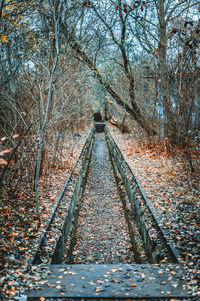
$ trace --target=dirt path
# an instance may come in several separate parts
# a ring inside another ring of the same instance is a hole
[[[77,240],[74,248],[73,257],[73,263],[110,263],[114,264],[121,263],[134,263],[134,255],[131,246],[129,233],[119,195],[118,194],[116,183],[113,172],[105,139],[104,133],[98,133],[95,140],[90,168],[86,187],[84,195],[82,207],[80,211],[79,224],[77,232]]]

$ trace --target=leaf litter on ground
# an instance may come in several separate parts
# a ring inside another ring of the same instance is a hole
[[[181,257],[181,262],[185,265],[188,270],[189,276],[192,282],[195,286],[195,290],[200,296],[200,290],[197,285],[200,275],[198,271],[200,270],[200,156],[195,155],[193,160],[196,172],[193,174],[188,172],[187,163],[184,157],[184,153],[180,150],[176,150],[176,154],[170,154],[163,151],[161,152],[154,147],[149,147],[146,145],[141,145],[132,134],[122,134],[119,129],[109,124],[109,130],[137,178],[141,184],[147,196],[153,205],[164,226],[178,251]]]
[[[122,135],[119,130],[112,126],[109,126],[111,132],[117,143],[143,187],[149,199],[150,199],[162,220],[181,255],[181,259],[185,266],[188,272],[188,289],[194,293],[200,295],[199,289],[197,285],[197,279],[199,276],[200,242],[200,229],[199,224],[200,216],[199,209],[200,205],[199,196],[199,174],[189,176],[184,164],[183,156],[169,156],[164,153],[159,153],[154,149],[142,146],[129,135]],[[56,196],[60,191],[66,178],[78,157],[87,135],[83,133],[74,150],[73,156],[70,155],[71,151],[71,147],[66,143],[60,165],[51,170],[48,176],[44,175],[40,182],[40,201],[41,219],[39,220],[35,212],[35,201],[34,194],[30,191],[20,191],[17,199],[10,199],[4,194],[0,202],[1,218],[0,258],[1,272],[0,280],[1,290],[1,298],[4,300],[16,300],[15,297],[21,295],[27,288],[31,289],[38,288],[45,284],[49,273],[48,268],[42,265],[38,268],[27,265],[30,250],[34,245],[36,241],[41,234],[47,219],[56,201]],[[198,158],[196,163],[200,164]]]
[[[15,198],[11,199],[6,191],[3,191],[0,201],[0,210],[1,214],[0,225],[1,229],[0,242],[0,299],[5,300],[15,300],[14,297],[21,295],[26,288],[32,289],[41,287],[45,282],[49,272],[45,266],[41,266],[37,270],[33,267],[27,264],[31,254],[31,250],[35,248],[35,244],[43,232],[46,222],[56,203],[57,196],[58,196],[79,155],[88,135],[89,127],[80,135],[73,147],[73,154],[72,151],[72,143],[68,135],[65,140],[62,153],[57,164],[49,169],[48,165],[44,169],[44,173],[39,183],[40,205],[40,218],[37,217],[35,199],[34,193],[30,190],[24,190],[23,186]],[[52,158],[55,151],[50,149],[49,152],[52,152]]]

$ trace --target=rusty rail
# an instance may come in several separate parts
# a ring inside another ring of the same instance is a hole
[[[42,233],[40,237],[36,243],[36,249],[33,250],[29,258],[28,263],[29,264],[36,264],[38,261],[38,255],[42,245],[45,239],[45,237],[50,228],[51,225],[55,217],[57,211],[62,200],[69,185],[72,181],[78,165],[81,164],[82,166],[82,170],[84,167],[85,160],[84,162],[84,160],[87,156],[89,148],[90,149],[93,142],[94,134],[94,129],[92,128],[88,137],[77,160],[73,169],[67,178],[64,184],[60,193],[57,198],[55,207],[54,208],[50,214],[47,220],[46,225],[42,231]]]
[[[153,206],[153,205],[146,195],[137,178],[134,174],[131,168],[123,156],[120,150],[109,131],[108,127],[106,127],[105,131],[107,143],[109,150],[112,163],[116,166],[122,178],[130,204],[141,232],[143,239],[146,244],[147,250],[152,262],[157,263],[160,255],[160,261],[165,259],[165,257],[162,253],[162,249],[166,249],[168,254],[168,261],[174,263],[179,263],[179,254],[173,245],[167,232],[163,227],[161,221],[157,215]],[[146,224],[145,217],[142,215],[148,211],[150,218],[152,217],[152,224],[156,231],[156,236]]]

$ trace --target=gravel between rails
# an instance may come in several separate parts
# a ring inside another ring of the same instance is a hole
[[[135,263],[128,227],[125,219],[122,204],[117,189],[116,181],[113,172],[111,163],[109,159],[109,154],[105,139],[104,133],[97,133],[95,139],[88,179],[84,195],[79,217],[78,227],[76,235],[76,241],[72,257],[72,262],[75,264],[84,264],[93,263],[97,264],[104,263],[116,264],[121,263]]]

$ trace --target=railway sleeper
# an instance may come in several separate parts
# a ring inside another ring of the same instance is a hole
[[[82,264],[70,265],[63,264],[59,265],[45,265],[45,274],[49,273],[45,284],[35,290],[28,291],[25,299],[31,301],[40,300],[48,301],[55,300],[61,301],[66,300],[123,300],[168,301],[188,300],[197,301],[198,297],[193,296],[187,289],[187,283],[185,279],[187,273],[181,265],[172,264],[166,265],[136,264],[121,264],[117,265],[109,264]],[[40,269],[44,271],[44,266]]]

